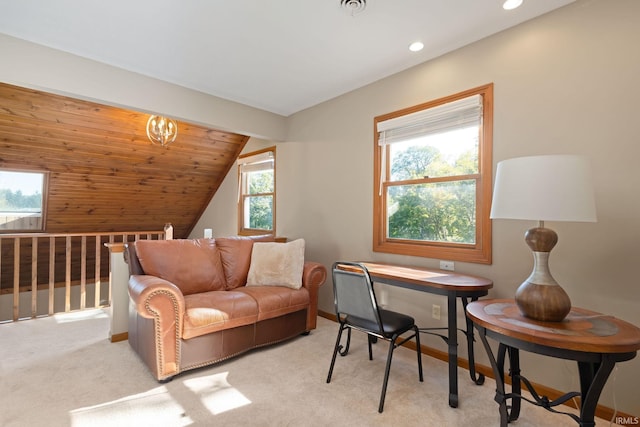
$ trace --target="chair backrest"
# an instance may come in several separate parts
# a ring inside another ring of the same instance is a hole
[[[382,333],[383,329],[371,278],[365,266],[361,264],[352,262],[339,262],[333,263],[332,272],[335,310],[339,319],[343,319],[346,316],[351,316],[371,324],[373,330]]]

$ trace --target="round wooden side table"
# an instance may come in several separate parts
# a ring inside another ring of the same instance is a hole
[[[496,400],[499,404],[500,426],[506,427],[509,422],[518,419],[522,400],[571,417],[581,426],[594,427],[595,410],[602,390],[616,363],[633,359],[640,348],[640,328],[617,318],[588,310],[574,307],[562,322],[542,322],[523,317],[513,299],[488,299],[470,303],[467,307],[467,314],[476,328],[487,353],[496,379]],[[570,392],[552,401],[545,396],[540,396],[526,378],[520,374],[519,349],[551,357],[577,361],[580,380],[580,391]],[[574,397],[580,397],[580,416],[554,409]],[[505,357],[508,352],[511,382],[511,393],[505,393],[504,376]],[[499,343],[497,360],[487,340],[488,336]],[[529,390],[534,399],[524,398],[521,394],[521,383]],[[507,406],[507,400],[511,400],[511,406]]]

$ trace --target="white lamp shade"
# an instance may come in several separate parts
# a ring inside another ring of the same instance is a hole
[[[490,217],[497,218],[548,221],[596,222],[596,212],[590,164],[586,157],[574,155],[544,155],[509,159],[498,163],[493,195],[492,207]]]

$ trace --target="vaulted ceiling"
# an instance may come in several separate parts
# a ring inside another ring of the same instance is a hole
[[[507,11],[502,8],[503,0],[204,0],[115,0],[107,1],[85,0],[0,0],[0,33],[33,42],[233,101],[286,116],[358,88],[506,29],[573,2],[575,0],[524,0],[522,7]],[[426,47],[420,52],[409,52],[408,45],[419,39]],[[366,9],[354,14],[348,4],[366,2]]]
[[[210,129],[184,122],[178,122],[179,140],[166,147],[151,144],[146,134],[146,123],[150,115],[5,84],[0,84],[0,168],[42,171],[49,172],[46,224],[46,231],[50,233],[160,230],[167,221],[174,224],[174,237],[187,237],[246,143],[246,136]]]

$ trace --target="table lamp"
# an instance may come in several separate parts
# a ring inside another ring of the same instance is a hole
[[[596,212],[589,160],[581,156],[573,155],[545,155],[515,158],[499,162],[497,167],[490,218],[499,219],[539,220],[539,226],[529,229],[525,234],[525,241],[533,252],[534,264],[532,273],[517,289],[515,299],[518,307],[523,315],[535,320],[556,322],[562,321],[571,310],[571,302],[569,296],[553,277],[549,269],[548,260],[550,252],[559,239],[553,230],[544,227],[544,221],[563,221],[596,222]]]

